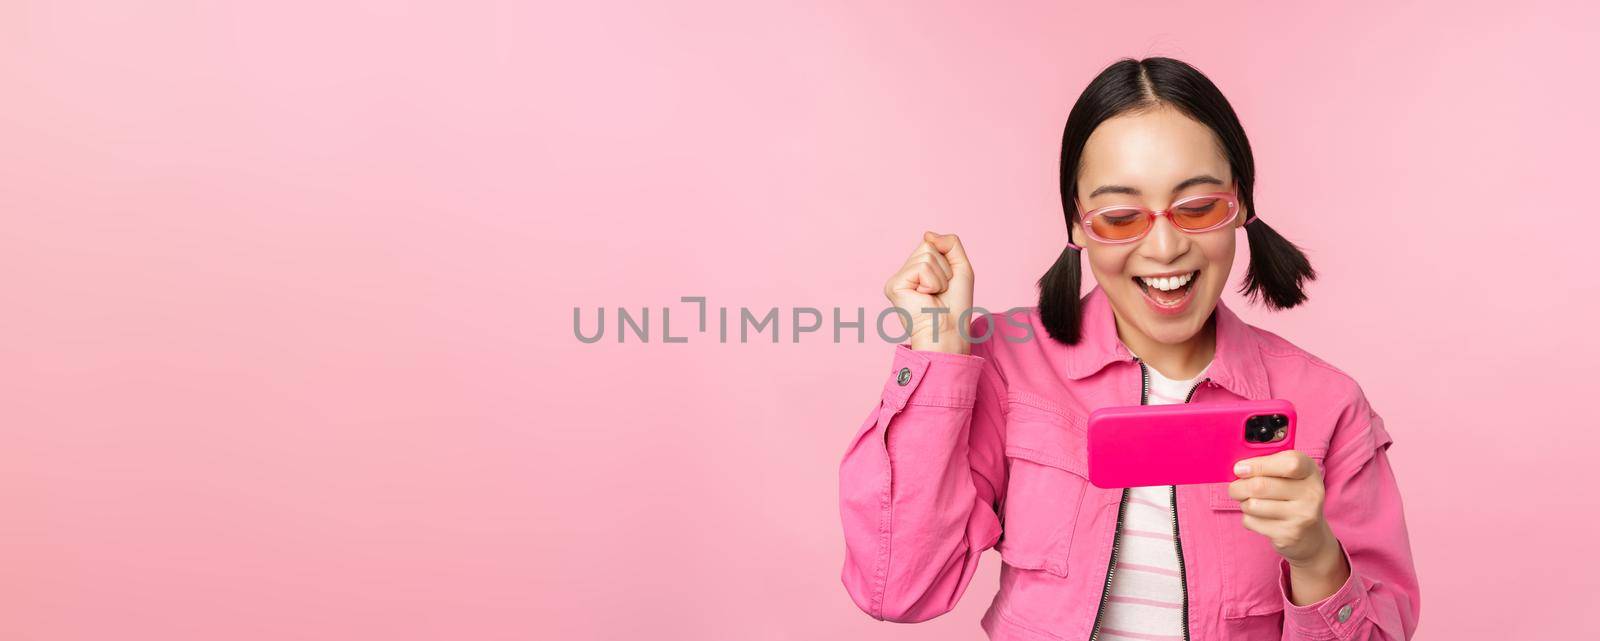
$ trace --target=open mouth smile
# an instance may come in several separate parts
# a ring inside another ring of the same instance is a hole
[[[1158,276],[1136,276],[1132,277],[1152,310],[1159,314],[1168,315],[1178,314],[1186,309],[1193,297],[1194,283],[1199,274],[1199,270],[1174,273]]]

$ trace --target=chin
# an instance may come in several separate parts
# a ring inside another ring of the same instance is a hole
[[[1151,339],[1164,344],[1181,344],[1191,339],[1200,332],[1204,325],[1203,321],[1194,321],[1189,319],[1175,320],[1162,319],[1143,324],[1142,328]]]

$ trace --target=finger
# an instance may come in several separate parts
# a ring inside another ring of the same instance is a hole
[[[953,271],[944,257],[931,242],[925,240],[916,246],[903,264],[905,268],[919,262],[932,262],[944,272],[947,279],[953,276]]]
[[[930,251],[926,255],[938,266],[945,278],[949,279],[954,276],[955,272],[945,256],[933,249],[930,244]]]
[[[886,292],[891,300],[896,299],[899,293],[908,292],[928,293],[929,288],[924,285],[933,281],[926,280],[921,273],[920,266],[926,263],[907,264],[893,275],[886,286]]]
[[[1267,537],[1270,539],[1279,534],[1280,522],[1270,519],[1266,519],[1249,514],[1243,514],[1241,518],[1242,525],[1249,530]]]
[[[944,291],[946,281],[929,262],[920,262],[913,268],[913,272],[918,282],[918,291],[931,294]]]
[[[1304,493],[1299,486],[1302,481],[1268,476],[1255,476],[1230,482],[1228,488],[1228,495],[1232,498],[1241,502],[1246,499],[1251,498],[1279,500],[1292,500],[1301,497]]]
[[[908,266],[921,260],[921,255],[925,253],[938,253],[931,243],[924,237],[913,249],[908,255],[902,266]]]
[[[1270,476],[1294,479],[1308,478],[1315,469],[1315,465],[1308,456],[1296,450],[1286,450],[1271,455],[1240,460],[1235,464],[1235,475],[1241,478],[1256,476]]]
[[[1294,507],[1290,501],[1255,498],[1249,498],[1241,502],[1241,509],[1245,514],[1259,519],[1275,521],[1286,520],[1295,516]]]
[[[908,263],[912,261],[924,261],[933,262],[940,270],[947,279],[955,275],[947,260],[935,247],[932,243],[924,241],[914,252],[908,260]]]
[[[954,271],[963,273],[970,272],[971,266],[960,240],[955,234],[943,234],[929,240],[946,258]]]

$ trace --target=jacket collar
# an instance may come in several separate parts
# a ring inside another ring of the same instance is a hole
[[[1216,325],[1216,347],[1214,357],[1206,375],[1214,383],[1240,396],[1253,400],[1270,399],[1265,368],[1253,330],[1219,299],[1214,314]],[[1081,301],[1082,324],[1079,344],[1072,346],[1051,342],[1064,351],[1065,373],[1069,378],[1080,379],[1096,373],[1112,362],[1133,362],[1134,358],[1117,335],[1115,317],[1109,300],[1102,288],[1097,284]]]

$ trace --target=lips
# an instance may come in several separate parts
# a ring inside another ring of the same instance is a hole
[[[1199,270],[1159,276],[1137,276],[1133,278],[1147,302],[1156,313],[1167,315],[1178,314],[1185,310],[1192,297],[1195,282],[1199,274]]]

